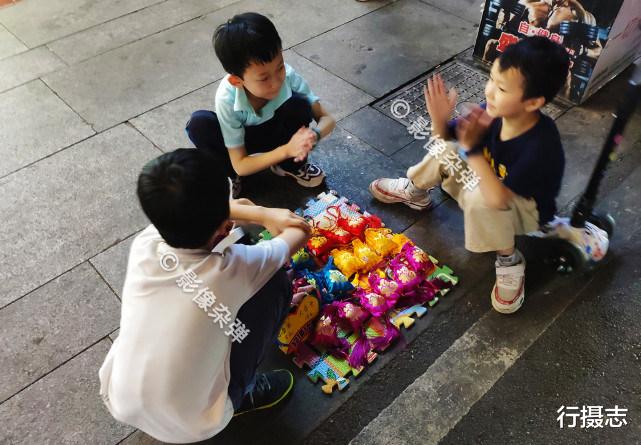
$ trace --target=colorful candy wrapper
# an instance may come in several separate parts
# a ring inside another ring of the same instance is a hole
[[[366,244],[381,256],[386,256],[394,250],[396,246],[391,236],[391,230],[386,228],[377,228],[375,229],[369,228],[364,231]]]
[[[364,309],[358,305],[351,302],[341,301],[332,303],[337,309],[337,314],[344,324],[344,328],[346,331],[355,332],[359,330],[370,316],[370,314]]]
[[[402,247],[399,257],[400,255],[402,261],[409,265],[411,269],[422,274],[424,276],[429,276],[434,272],[435,266],[425,251],[409,242]]]
[[[396,245],[395,249],[391,252],[396,255],[396,254],[400,253],[403,247],[406,243],[409,243],[413,245],[413,243],[408,237],[403,234],[399,233],[397,233],[392,235],[392,239]]]
[[[324,236],[312,236],[307,243],[307,248],[310,253],[320,259],[322,259],[336,244],[335,242],[331,241]]]
[[[346,338],[339,336],[339,330],[340,320],[337,313],[339,309],[335,306],[330,304],[325,306],[321,311],[321,315],[315,326],[314,332],[311,338],[311,343],[315,346],[321,349],[326,349],[331,353],[340,358],[347,358],[350,349],[350,345]]]
[[[355,239],[352,243],[354,255],[362,264],[360,270],[364,272],[368,272],[379,264],[382,260],[381,256],[380,256],[371,248],[358,239]]]
[[[341,299],[347,297],[355,289],[343,273],[335,267],[333,257],[330,256],[326,266],[322,269],[326,291],[332,296],[331,300]]]
[[[291,256],[291,263],[293,270],[300,271],[304,269],[313,269],[316,265],[314,259],[310,253],[306,248],[301,248]]]
[[[336,266],[346,277],[350,277],[365,267],[365,264],[361,261],[359,257],[355,256],[353,252],[347,249],[335,249],[331,251],[334,262]]]
[[[425,276],[423,273],[414,271],[410,266],[401,261],[390,261],[389,265],[390,275],[393,280],[398,284],[398,291],[402,294],[411,291],[419,285],[424,280]]]
[[[318,232],[329,240],[339,245],[345,245],[350,243],[354,239],[354,235],[338,226],[331,229],[318,229]]]
[[[417,287],[410,291],[403,293],[400,297],[397,305],[400,307],[409,307],[415,305],[420,305],[433,300],[437,297],[441,290],[452,288],[452,282],[437,279],[431,280],[423,280]]]

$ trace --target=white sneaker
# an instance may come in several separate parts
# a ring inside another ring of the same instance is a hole
[[[325,178],[325,175],[321,168],[312,163],[306,163],[296,172],[290,172],[283,169],[277,165],[271,166],[270,168],[273,173],[279,176],[288,176],[296,180],[298,184],[304,187],[316,187],[320,185]]]
[[[525,264],[525,260],[521,255],[521,262],[512,266],[501,266],[497,259],[495,263],[496,271],[496,282],[493,288],[491,296],[492,307],[497,311],[504,314],[510,314],[516,312],[522,305],[524,301]]]
[[[431,204],[431,200],[428,191],[416,188],[411,181],[407,178],[389,179],[391,178],[381,178],[372,182],[369,186],[370,193],[378,200],[385,203],[402,203],[415,210],[422,210],[428,208]]]

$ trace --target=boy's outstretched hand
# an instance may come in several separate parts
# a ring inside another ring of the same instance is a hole
[[[447,123],[453,113],[456,104],[457,96],[457,91],[453,88],[448,91],[446,86],[440,74],[436,74],[428,79],[427,84],[424,90],[426,105],[429,114],[432,121],[432,129],[435,134],[445,138],[447,130]]]
[[[467,152],[479,144],[491,125],[493,118],[487,114],[488,113],[479,106],[477,106],[466,116],[459,119],[456,129],[458,141]]]
[[[305,219],[286,209],[272,208],[264,208],[262,224],[274,237],[280,235],[286,228],[298,228],[302,230],[307,234],[311,234],[311,227]]]
[[[294,158],[294,161],[299,162],[304,160],[307,158],[308,154],[313,148],[317,138],[316,133],[307,127],[301,127],[291,138],[289,142],[286,145],[286,153],[289,158]]]

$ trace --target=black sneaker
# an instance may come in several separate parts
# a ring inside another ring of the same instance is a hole
[[[254,390],[246,395],[237,411],[233,414],[236,416],[257,410],[260,410],[272,407],[280,402],[291,392],[294,382],[294,376],[290,371],[281,369],[259,374],[256,377],[256,382]]]
[[[290,172],[283,169],[277,165],[271,166],[270,168],[273,173],[279,176],[288,176],[296,180],[298,184],[304,187],[317,187],[323,182],[325,175],[321,168],[314,164],[310,163],[306,163],[296,172]]]

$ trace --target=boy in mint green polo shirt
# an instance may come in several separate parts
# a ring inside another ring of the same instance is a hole
[[[217,28],[214,35],[214,47],[218,57],[228,74],[220,83],[215,97],[215,111],[200,110],[193,113],[186,129],[188,136],[197,148],[208,150],[215,155],[226,168],[234,183],[234,195],[239,193],[239,178],[269,168],[276,174],[293,178],[302,186],[315,187],[321,184],[325,176],[319,167],[307,161],[308,155],[321,138],[332,132],[336,121],[324,109],[304,79],[283,61],[281,40],[272,22],[262,15],[255,13],[245,13],[235,16]],[[316,121],[316,128],[309,127],[312,120]]]

